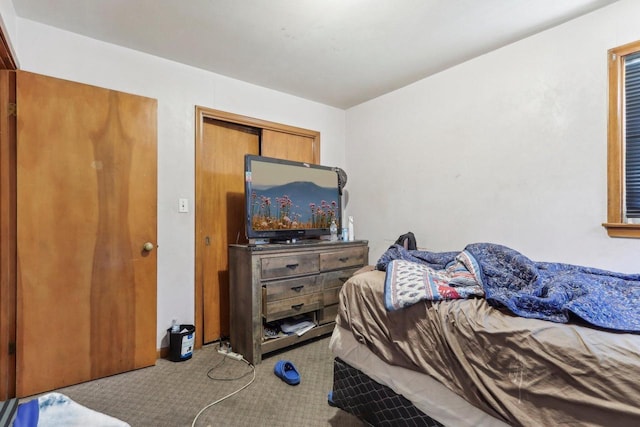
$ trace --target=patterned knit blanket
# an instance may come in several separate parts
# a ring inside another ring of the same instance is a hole
[[[567,323],[573,315],[592,325],[612,330],[628,332],[640,332],[640,274],[624,274],[587,267],[559,263],[535,262],[518,252],[505,246],[488,243],[475,243],[467,246],[463,252],[471,260],[463,263],[477,279],[489,304],[498,307],[505,307],[518,316]],[[402,260],[422,264],[434,270],[447,270],[457,259],[459,253],[451,252],[437,253],[417,250],[409,251],[395,244],[385,252],[378,261],[376,268],[387,272],[387,276],[397,275],[395,260]],[[410,287],[406,285],[393,287],[393,277],[385,279],[385,301],[391,302],[387,307],[390,311],[421,300],[410,293],[399,294]],[[423,299],[431,299],[431,289],[419,289]],[[422,283],[431,287],[430,279],[425,278]],[[436,293],[438,299],[445,295]]]
[[[385,287],[385,306],[387,310],[392,311],[412,305],[422,300],[433,300],[433,301],[484,296],[484,292],[480,284],[479,269],[475,259],[466,251],[462,251],[445,269],[437,269],[421,263],[399,259],[394,260],[389,263],[386,270]]]

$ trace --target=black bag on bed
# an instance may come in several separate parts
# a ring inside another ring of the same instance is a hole
[[[417,245],[415,237],[413,233],[412,232],[408,232],[408,233],[402,235],[396,240],[395,244],[402,246],[406,249],[409,250],[417,250]]]

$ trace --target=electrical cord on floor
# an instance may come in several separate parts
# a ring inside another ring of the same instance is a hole
[[[192,423],[192,427],[195,427],[196,422],[199,417],[204,411],[217,404],[233,396],[246,388],[251,385],[254,381],[256,376],[255,367],[245,359],[243,357],[242,362],[246,363],[252,370],[237,379],[245,377],[248,373],[252,372],[252,379],[246,384],[237,390],[209,404],[200,410],[194,418]],[[209,373],[212,370],[221,365],[220,363],[213,368],[206,374],[210,379]],[[225,356],[222,362],[223,363],[228,358]]]
[[[219,377],[215,377],[211,376],[211,373],[215,370],[222,366],[229,357],[225,356],[224,356],[222,360],[208,371],[207,373],[207,377],[212,380],[221,381],[232,381],[239,380],[245,377],[250,374],[251,374],[251,370],[250,370],[246,372],[242,375],[238,377],[226,378]]]

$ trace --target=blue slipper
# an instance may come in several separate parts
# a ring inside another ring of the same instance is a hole
[[[333,407],[337,407],[337,404],[334,402],[333,397],[333,391],[330,391],[328,394],[328,402],[329,406]]]
[[[296,385],[300,383],[300,376],[298,372],[293,363],[287,360],[280,360],[275,364],[274,371],[275,375],[282,379],[285,382],[290,385]]]

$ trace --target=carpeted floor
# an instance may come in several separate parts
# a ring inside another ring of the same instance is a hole
[[[155,366],[57,390],[80,404],[128,422],[132,427],[161,426],[173,427],[191,426],[195,416],[202,408],[247,384],[252,378],[251,368],[245,363],[224,357],[217,352],[217,343],[196,351],[190,360],[179,362],[158,360]],[[351,415],[327,404],[327,393],[331,390],[333,374],[333,359],[328,346],[329,338],[325,337],[286,351],[267,356],[256,368],[255,382],[237,394],[205,410],[196,422],[195,426],[321,426],[360,427],[365,425]],[[301,383],[296,386],[289,386],[273,374],[273,367],[279,359],[291,360],[301,374]],[[243,378],[232,380],[222,380],[240,377],[246,373]]]

